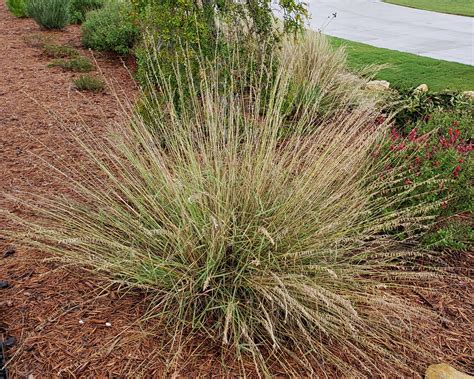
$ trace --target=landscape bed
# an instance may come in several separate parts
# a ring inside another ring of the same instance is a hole
[[[15,343],[6,350],[10,377],[40,376],[127,377],[262,375],[297,375],[330,376],[398,373],[420,377],[431,363],[447,362],[465,372],[472,372],[470,336],[473,282],[469,278],[473,261],[469,231],[459,240],[460,230],[472,221],[467,203],[451,191],[468,196],[471,177],[472,104],[460,94],[402,93],[379,93],[366,90],[370,77],[358,77],[359,67],[346,68],[343,50],[332,51],[323,37],[310,38],[264,55],[274,66],[245,58],[247,52],[229,42],[222,51],[229,55],[200,57],[185,50],[177,62],[148,47],[157,45],[153,35],[136,51],[143,93],[129,75],[135,67],[124,68],[119,56],[108,53],[90,53],[81,47],[79,26],[68,26],[64,32],[39,31],[30,19],[14,19],[0,4],[0,35],[8,36],[0,52],[11,57],[0,83],[7,113],[0,115],[2,143],[0,217],[0,277],[9,283],[0,293],[1,337],[15,336]],[[123,54],[133,51],[128,27],[103,43],[94,46]],[[429,241],[418,236],[419,228],[428,229]],[[102,23],[87,25],[93,36]],[[93,21],[107,16],[107,11],[94,13]],[[118,12],[110,17],[112,23],[121,21]],[[152,66],[161,60],[164,71]],[[86,75],[74,71],[92,71]]]

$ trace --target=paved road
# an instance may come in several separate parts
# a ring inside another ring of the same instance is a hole
[[[378,0],[308,0],[312,16],[310,27],[314,30],[322,29],[324,33],[334,36],[365,43],[375,46],[387,48],[445,60],[474,65],[474,18],[439,13],[419,10],[384,3]],[[331,19],[332,13],[338,13],[335,18]]]

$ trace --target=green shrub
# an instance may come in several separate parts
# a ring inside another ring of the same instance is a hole
[[[48,29],[62,29],[69,23],[69,0],[27,0],[27,14],[31,17],[42,27]]]
[[[94,65],[89,58],[83,56],[79,56],[71,59],[56,59],[52,61],[48,64],[48,67],[60,67],[65,70],[77,72],[86,72],[90,71],[94,69]]]
[[[416,263],[430,257],[414,249],[409,240],[400,241],[386,232],[398,227],[416,229],[427,221],[423,214],[433,205],[423,203],[389,212],[380,212],[410,193],[383,196],[389,176],[398,181],[397,172],[385,173],[386,159],[373,160],[373,155],[385,133],[385,125],[374,122],[381,115],[370,105],[347,99],[339,104],[339,113],[314,125],[319,118],[318,106],[304,91],[292,101],[295,108],[303,110],[299,118],[282,118],[291,80],[297,73],[313,83],[305,88],[323,87],[330,74],[311,64],[315,51],[307,41],[287,49],[287,62],[277,67],[276,80],[268,83],[254,79],[265,75],[266,66],[251,69],[244,60],[248,75],[232,77],[222,84],[222,70],[242,72],[238,61],[223,67],[220,61],[201,60],[200,89],[194,87],[195,79],[157,78],[165,87],[150,86],[144,104],[155,123],[151,129],[139,113],[134,115],[130,125],[115,128],[107,142],[101,138],[86,149],[83,164],[85,182],[70,182],[74,196],[21,203],[34,209],[37,222],[10,216],[24,227],[25,233],[12,232],[19,241],[56,254],[64,262],[85,267],[125,287],[141,289],[151,298],[150,315],[173,361],[189,348],[198,355],[193,336],[198,335],[221,347],[224,362],[231,351],[241,364],[242,376],[255,374],[249,364],[253,363],[261,377],[285,373],[291,376],[316,376],[316,369],[323,361],[325,372],[337,372],[341,377],[388,376],[416,376],[438,353],[431,340],[418,341],[413,334],[436,318],[420,304],[406,299],[407,288],[420,285],[436,275]],[[174,82],[184,84],[191,100],[177,110]],[[261,103],[261,91],[272,94],[266,106]],[[281,131],[288,128],[293,131],[281,141]]]
[[[472,106],[469,100],[465,98],[462,94],[454,92],[441,92],[437,93],[427,92],[417,92],[412,89],[403,90],[396,96],[392,110],[396,112],[395,121],[400,131],[403,131],[404,127],[420,121],[426,121],[434,111],[448,111],[458,109],[467,109]]]
[[[27,17],[26,8],[26,0],[6,0],[6,3],[7,7],[12,14],[17,17]]]
[[[474,230],[471,225],[472,220],[468,220],[469,223],[466,223],[458,221],[451,221],[427,234],[423,237],[422,242],[424,245],[431,249],[454,251],[472,251],[474,244]]]
[[[53,43],[45,43],[42,45],[43,51],[43,53],[47,56],[51,58],[64,58],[75,57],[79,55],[79,51],[76,49],[70,46],[66,45],[60,45]]]
[[[104,90],[105,86],[105,82],[101,79],[93,76],[87,75],[81,75],[81,76],[73,80],[74,86],[75,88],[80,91],[102,92]]]
[[[125,1],[118,1],[114,2],[109,2],[102,8],[88,13],[86,20],[82,26],[82,41],[85,47],[100,51],[112,51],[121,54],[128,54],[136,42],[139,35],[139,29],[132,21],[130,4]]]
[[[103,7],[105,0],[71,0],[70,7],[70,22],[80,24],[84,22],[86,18],[86,14],[91,11],[99,9]]]

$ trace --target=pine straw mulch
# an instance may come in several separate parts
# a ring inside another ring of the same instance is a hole
[[[48,378],[165,377],[177,372],[179,376],[187,377],[224,375],[216,349],[204,342],[197,341],[193,349],[181,353],[179,362],[167,362],[162,354],[163,338],[153,325],[153,319],[146,323],[137,322],[147,310],[146,294],[121,291],[85,271],[70,267],[61,267],[48,261],[46,254],[9,245],[6,241],[0,239],[0,279],[8,282],[10,287],[0,290],[0,337],[13,336],[16,343],[5,352],[9,360],[8,373],[10,378]],[[40,34],[61,43],[68,43],[80,49],[79,28],[71,25],[65,32],[42,32],[31,19],[15,19],[7,11],[4,2],[0,3],[0,139],[0,207],[20,214],[25,212],[21,205],[9,201],[3,194],[22,192],[41,194],[64,193],[68,185],[63,179],[46,173],[38,162],[38,156],[53,164],[62,158],[72,164],[81,160],[81,153],[64,132],[65,125],[80,132],[84,124],[97,135],[103,133],[108,122],[119,122],[121,113],[113,91],[109,89],[102,93],[85,95],[72,90],[71,83],[76,74],[46,67],[48,60],[40,51],[26,42],[25,37]],[[446,280],[436,279],[426,291],[406,294],[412,299],[434,309],[444,316],[447,321],[421,328],[419,338],[432,343],[434,350],[441,350],[439,361],[448,362],[467,372],[474,373],[474,357],[472,316],[474,312],[474,285],[468,280],[474,260],[472,252],[452,257],[452,264],[459,268],[460,278]],[[95,57],[106,78],[118,85],[120,98],[133,98],[136,88],[128,72],[118,58],[104,54]],[[320,376],[337,377],[334,371],[329,370]],[[61,114],[61,122],[55,119],[50,112]],[[0,228],[7,226],[7,219],[0,219]],[[199,359],[188,359],[199,351]],[[81,50],[83,54],[91,56],[89,52]]]
[[[7,352],[11,361],[8,368],[11,378],[22,378],[32,374],[38,377],[90,378],[115,377],[119,378],[138,377],[167,377],[177,373],[180,377],[213,376],[224,376],[217,351],[210,345],[201,345],[197,341],[193,351],[182,352],[177,362],[167,362],[163,350],[163,338],[153,325],[153,321],[142,323],[138,321],[146,312],[147,303],[145,294],[121,291],[115,286],[110,286],[85,271],[79,271],[75,268],[61,267],[44,260],[48,256],[32,251],[21,250],[2,259],[2,271],[8,274],[2,277],[10,283],[10,288],[2,290],[0,304],[1,324],[6,332],[17,339],[17,344]],[[412,299],[434,309],[445,318],[446,322],[435,323],[419,328],[419,334],[413,335],[413,339],[431,343],[433,350],[442,350],[438,361],[451,363],[465,372],[474,372],[473,355],[472,315],[474,308],[472,283],[459,279],[447,282],[435,279],[428,290],[406,293]],[[467,271],[473,266],[474,254],[459,256],[460,270]],[[330,378],[339,376],[329,369],[325,374]],[[170,344],[164,349],[172,349]]]

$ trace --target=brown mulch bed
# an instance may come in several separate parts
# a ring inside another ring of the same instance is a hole
[[[8,373],[10,378],[24,378],[32,375],[36,378],[94,378],[157,377],[168,376],[160,349],[164,342],[155,334],[151,335],[137,321],[146,309],[144,296],[133,293],[121,294],[88,273],[50,263],[44,253],[12,246],[0,239],[0,279],[8,282],[10,287],[0,290],[0,340],[7,335],[15,337],[16,343],[6,351],[9,360]],[[62,32],[43,31],[30,19],[17,19],[9,14],[3,1],[0,1],[0,207],[20,214],[24,211],[21,205],[11,201],[5,195],[21,192],[40,194],[64,193],[68,188],[63,178],[53,175],[37,162],[42,158],[53,163],[63,160],[73,163],[81,161],[81,153],[63,130],[67,128],[80,130],[85,127],[99,135],[105,132],[105,125],[110,122],[119,122],[122,113],[115,97],[132,99],[138,91],[124,63],[117,57],[103,54],[95,55],[99,68],[117,91],[109,86],[104,93],[79,93],[72,88],[72,80],[77,74],[47,67],[48,59],[41,51],[26,42],[24,38],[38,33],[52,38],[59,43],[67,43],[80,48],[80,28],[72,25]],[[412,295],[441,313],[450,321],[423,332],[429,340],[444,352],[438,359],[453,364],[474,374],[473,324],[474,304],[472,282],[461,279],[433,282],[433,291]],[[219,375],[219,357],[210,350],[207,357],[187,367],[185,358],[179,363],[181,376],[198,376]],[[474,261],[473,254],[462,254],[453,258],[454,265],[461,267],[464,274],[468,274]],[[0,217],[0,229],[6,226],[7,220]],[[81,49],[82,54],[91,56],[90,52]]]

